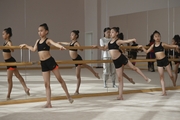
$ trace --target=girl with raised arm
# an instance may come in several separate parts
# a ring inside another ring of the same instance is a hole
[[[23,78],[20,74],[17,68],[17,66],[7,66],[7,71],[8,85],[8,89],[7,100],[10,100],[11,91],[12,91],[13,84],[12,80],[13,74],[18,78],[24,89],[25,92],[29,97],[30,93],[29,94],[30,89],[26,86],[26,84]],[[2,36],[5,41],[3,45],[4,46],[12,46],[12,41],[10,39],[12,36],[12,30],[11,28],[7,28],[3,30],[2,35]],[[16,60],[11,56],[11,52],[15,52],[14,51],[13,49],[3,49],[3,57],[6,63],[7,62],[16,62]]]
[[[175,82],[177,82],[178,75],[178,71],[180,63],[180,60],[178,61],[174,61],[175,65],[174,73],[175,75]],[[180,46],[180,36],[179,35],[175,35],[172,40],[172,45],[176,45]],[[177,48],[174,53],[175,54],[175,58],[180,59],[180,53],[180,52]]]
[[[109,78],[110,75],[112,80],[113,86],[114,87],[118,87],[115,84],[116,76],[116,72],[115,67],[113,63],[103,63],[103,75],[104,87],[107,88],[107,81]],[[108,44],[111,39],[110,34],[111,28],[107,27],[108,28],[104,28],[104,37],[100,39],[100,46],[103,46],[101,47],[108,45]],[[108,50],[102,50],[102,59],[105,60],[111,60],[111,57]],[[123,77],[124,77],[128,80],[133,84],[135,84],[135,83],[132,78],[129,78],[123,71]],[[118,37],[119,39],[123,40],[123,38],[124,38],[122,33],[120,33]]]
[[[165,43],[161,42],[161,37],[160,32],[156,31],[153,32],[153,37],[155,41],[155,43],[150,46],[148,50],[147,50],[142,46],[141,46],[144,52],[148,53],[152,50],[154,50],[157,61],[157,68],[160,76],[160,80],[162,89],[162,95],[164,96],[168,95],[166,93],[165,87],[164,76],[164,71],[163,67],[165,67],[168,73],[170,78],[172,81],[174,86],[176,86],[175,80],[173,75],[171,71],[171,69],[168,58],[165,55],[165,51],[164,47],[175,48],[179,49],[178,48],[178,46],[176,45],[169,45]]]
[[[119,49],[120,49],[121,44],[124,44],[134,42],[132,41],[136,42],[136,39],[122,40],[121,41],[118,37],[119,31],[119,27],[114,27],[112,28],[111,29],[111,34],[110,32],[111,40],[108,44],[108,45],[101,47],[99,45],[98,49],[99,48],[103,50],[109,49],[109,52],[111,56],[111,60],[112,59],[116,69],[117,77],[118,75],[119,87],[119,95],[117,99],[119,100],[123,100],[123,78],[124,66],[127,65],[132,69],[142,76],[148,84],[151,80],[152,79],[147,78],[141,71],[138,67],[135,66],[123,55]]]
[[[86,64],[75,64],[76,69],[77,85],[76,90],[74,94],[76,95],[79,94],[79,90],[81,82],[81,68],[84,67],[91,71],[95,77],[97,77],[99,80],[100,78],[98,74],[99,73],[96,73],[92,67]],[[78,46],[76,47],[80,46],[80,45],[77,40],[79,37],[79,30],[73,30],[70,35],[71,42],[58,42],[59,44],[71,46]],[[78,60],[82,60],[82,57],[78,54],[77,49],[69,49],[69,54],[72,60],[74,61]],[[83,51],[82,49],[79,50]]]
[[[73,103],[73,99],[71,97],[69,93],[65,82],[61,76],[59,70],[58,66],[53,57],[51,56],[50,51],[50,45],[52,45],[60,49],[60,50],[64,50],[65,48],[62,46],[56,43],[52,40],[48,38],[47,39],[47,35],[49,31],[49,29],[46,23],[42,24],[41,24],[38,29],[38,33],[40,37],[41,38],[37,40],[34,46],[34,47],[24,44],[20,45],[21,49],[22,47],[26,47],[30,50],[34,52],[34,51],[38,50],[38,54],[41,62],[42,73],[46,90],[46,94],[47,102],[44,107],[46,108],[50,108],[52,107],[51,100],[51,95],[50,78],[50,71],[52,71],[61,85],[66,94],[67,97],[70,103]]]

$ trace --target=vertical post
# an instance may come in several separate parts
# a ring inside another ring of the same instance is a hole
[[[23,52],[21,48],[20,50],[21,62],[23,61],[23,54],[22,56]]]
[[[170,15],[170,11],[169,6],[170,8],[169,4],[169,0],[167,0],[167,5],[168,9],[167,14],[168,12],[168,44],[170,44],[170,40],[169,42],[170,36],[170,30],[169,32],[170,26],[170,17],[169,19]]]
[[[173,48],[173,58],[176,58],[174,57],[175,53],[174,49]]]
[[[29,50],[28,49],[28,53],[29,57],[28,55],[29,61],[30,63],[31,60],[30,55],[31,51]]]

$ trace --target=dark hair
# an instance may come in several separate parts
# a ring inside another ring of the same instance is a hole
[[[180,45],[180,36],[179,35],[175,35],[173,38],[177,45]]]
[[[42,24],[38,27],[42,27],[49,32],[49,29],[47,24],[45,23]]]
[[[153,35],[153,39],[154,37],[155,34],[159,34],[161,36],[160,32],[156,30],[155,30],[152,35]]]
[[[8,28],[5,28],[4,30],[8,35],[9,33],[9,37],[12,37],[12,30],[9,26]]]
[[[150,39],[149,43],[150,41],[150,43],[155,42],[154,37],[153,39],[154,35],[152,34],[151,34]]]
[[[119,39],[124,40],[124,34],[123,33],[119,33],[118,36]]]
[[[112,27],[111,29],[115,30],[114,31],[119,33],[120,32],[120,28],[118,27]]]
[[[79,30],[74,30],[72,31],[76,36],[77,34],[77,38],[79,38]]]
[[[110,27],[106,27],[105,29],[104,27],[104,33],[109,30],[111,30],[111,28]],[[105,38],[105,33],[104,36]]]

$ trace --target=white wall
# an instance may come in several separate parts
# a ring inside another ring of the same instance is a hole
[[[172,15],[173,7],[177,7],[180,6],[180,0],[100,0],[101,5],[102,6],[97,6],[97,1],[99,0],[85,0],[85,9],[87,14],[85,16],[85,32],[90,31],[97,32],[95,33],[100,33],[100,35],[103,35],[103,29],[106,27],[110,26],[109,22],[109,18],[113,16],[124,15],[128,14],[139,13],[147,11],[147,12],[150,11],[163,9],[167,9],[167,14],[165,15],[164,13],[163,17],[167,17],[166,20],[169,22],[169,26],[166,26],[166,29],[165,31],[168,35],[168,39],[170,39],[172,34],[178,32],[175,32],[178,28],[179,27],[175,27],[175,29],[174,32],[170,31],[167,30],[167,28],[171,28],[172,27],[170,24],[173,24],[173,21],[171,21],[170,20],[168,21],[168,16],[170,18]],[[95,38],[93,42],[96,43],[96,40],[100,38],[97,34],[93,34],[95,35],[94,38]],[[97,12],[99,8],[100,7],[101,15],[97,17]],[[145,40],[148,41],[149,37],[146,37],[151,33],[146,33],[146,31],[144,31],[147,35],[143,37],[147,39]],[[99,25],[101,29],[98,32],[97,29],[97,25]],[[99,18],[100,16],[101,21],[99,22],[97,22]],[[99,52],[97,56],[101,56]],[[163,26],[159,29],[163,29],[164,26]],[[176,9],[176,11],[177,13],[179,9]],[[145,28],[140,29],[143,30],[147,28]],[[154,22],[152,21],[146,21],[149,22]],[[178,21],[178,19],[176,19],[175,21]],[[127,20],[123,21],[126,22],[126,21]],[[168,8],[169,6],[169,10]],[[175,22],[174,25],[175,26]]]
[[[54,40],[55,41],[70,41],[70,32],[75,29],[76,30],[80,30],[80,36],[79,40],[80,44],[84,45],[84,24],[84,0],[0,0],[0,31],[3,31],[3,29],[8,27],[12,27],[13,31],[13,38],[12,36],[13,45],[18,45],[22,43],[26,43],[30,45],[34,45],[35,42],[39,37],[37,33],[38,27],[41,24],[45,22],[48,24],[50,32],[48,36],[50,38]],[[64,51],[52,50],[51,53],[53,57],[57,60],[69,60],[71,59],[69,55],[68,50]],[[31,61],[35,61],[39,60],[37,52],[31,54]],[[13,55],[19,62],[20,58],[19,52],[17,49]],[[4,42],[1,36],[0,41],[1,39],[1,45]],[[27,54],[24,54],[25,59],[27,60]],[[84,52],[81,52],[82,57],[84,57]],[[3,60],[2,56],[1,54],[0,59],[2,62]]]
[[[171,7],[175,7],[180,6],[180,0],[132,0],[101,0],[102,7],[101,8],[101,28],[103,28],[107,26],[109,26],[109,18],[110,16],[114,16],[126,14],[141,12],[153,10],[166,8]]]
[[[118,15],[134,13],[139,12],[154,10],[159,9],[168,8],[168,6],[172,7],[176,7],[180,5],[180,0],[107,0],[108,8],[107,7],[108,11],[108,15],[110,16],[114,16]],[[169,5],[167,4],[170,3]]]
[[[98,44],[98,39],[100,39],[96,36],[98,36],[98,4],[97,0],[85,0],[84,4],[85,2],[85,33],[88,33],[92,32],[93,36],[93,41],[91,42],[93,46],[94,45]],[[97,51],[95,50],[91,51],[93,52],[92,55],[92,59],[97,59]]]

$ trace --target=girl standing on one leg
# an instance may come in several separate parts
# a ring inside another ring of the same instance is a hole
[[[146,59],[155,59],[155,55],[154,50],[152,50],[147,54]],[[148,62],[148,71],[155,72],[154,66],[154,62]],[[151,35],[150,38],[149,44],[145,46],[152,46],[150,45],[154,44],[155,40],[154,42],[153,35]]]
[[[39,57],[41,62],[42,72],[43,77],[46,90],[46,94],[47,102],[45,106],[43,107],[47,108],[51,108],[52,107],[51,100],[51,95],[50,78],[50,71],[52,71],[61,85],[66,94],[67,97],[70,103],[74,102],[73,101],[73,100],[69,94],[67,87],[65,82],[61,76],[59,71],[58,66],[53,57],[51,56],[50,51],[50,45],[52,45],[59,48],[60,50],[64,50],[65,48],[62,46],[56,43],[52,40],[48,38],[47,39],[47,35],[49,31],[48,27],[46,23],[42,24],[41,24],[38,29],[38,33],[40,37],[41,38],[37,40],[34,46],[35,47],[29,46],[25,44],[20,45],[21,49],[22,47],[26,47],[30,50],[34,52],[37,50],[38,50]]]
[[[76,70],[77,83],[77,87],[75,93],[73,94],[77,95],[75,94],[79,94],[79,90],[81,82],[81,68],[84,67],[91,71],[95,77],[97,77],[99,80],[100,78],[98,74],[99,73],[96,73],[92,67],[86,64],[75,64]],[[80,45],[77,40],[79,37],[79,31],[77,30],[73,30],[70,35],[71,42],[58,42],[59,44],[71,46],[80,46]],[[77,53],[77,49],[69,49],[69,54],[72,59],[72,60],[76,61],[77,60],[82,60],[82,57]],[[82,49],[81,51],[83,51]]]
[[[119,100],[123,100],[123,76],[124,66],[127,65],[132,69],[142,76],[145,80],[145,81],[149,83],[151,80],[144,75],[139,68],[135,66],[120,52],[119,48],[121,44],[130,43],[134,41],[135,43],[136,41],[136,39],[122,40],[121,41],[118,37],[119,31],[119,27],[114,27],[112,28],[111,29],[111,34],[110,32],[111,37],[111,41],[106,46],[102,47],[98,46],[100,47],[97,48],[105,50],[108,49],[109,49],[109,52],[111,56],[111,60],[112,59],[116,69],[117,77],[118,75],[119,87],[119,95],[117,99]],[[97,47],[96,45],[95,47]]]
[[[114,87],[116,87],[115,82],[116,78],[116,74],[115,67],[113,63],[103,63],[103,75],[104,87],[107,88],[107,81],[109,78],[110,75],[112,80],[113,86]],[[111,40],[110,36],[110,32],[111,28],[107,27],[108,28],[104,28],[104,37],[100,39],[100,46],[103,46],[101,47],[108,45],[109,41]],[[102,50],[102,59],[105,60],[111,60],[111,57],[108,50]],[[130,81],[131,83],[135,84],[135,83],[132,78],[130,78],[124,73],[123,72],[123,77],[124,77]],[[122,36],[118,36],[119,38],[119,39],[123,40],[123,34],[120,35]]]
[[[177,82],[178,74],[178,70],[180,63],[180,61],[174,61],[175,65],[174,74],[175,72],[175,84]],[[180,36],[179,35],[175,35],[172,40],[172,45],[179,45],[180,40]],[[179,50],[175,50],[175,56],[178,60],[178,57],[180,60],[180,54]]]
[[[12,79],[13,75],[14,72],[14,75],[18,78],[22,85],[26,94],[29,95],[30,95],[29,90],[30,90],[26,85],[25,81],[24,80],[20,74],[16,66],[7,66],[7,70],[8,84],[8,89],[7,100],[11,99],[10,98],[11,93],[13,85]],[[12,46],[12,43],[10,39],[12,36],[12,32],[11,28],[7,28],[3,30],[2,35],[2,36],[5,41],[3,45],[4,46]],[[6,63],[7,62],[16,62],[16,60],[11,56],[11,52],[15,51],[12,49],[3,49],[3,57]]]
[[[172,74],[170,65],[167,57],[165,56],[164,47],[174,48],[178,48],[178,46],[176,45],[169,45],[165,43],[162,43],[161,41],[161,37],[160,32],[156,31],[155,32],[154,30],[153,37],[155,41],[155,43],[150,46],[148,50],[147,50],[142,46],[141,46],[144,52],[148,53],[152,50],[154,50],[157,61],[157,66],[160,77],[160,80],[162,88],[162,95],[164,96],[168,95],[166,93],[165,87],[164,76],[164,71],[163,67],[165,67],[172,81],[174,86],[176,86],[175,80],[173,74]]]

